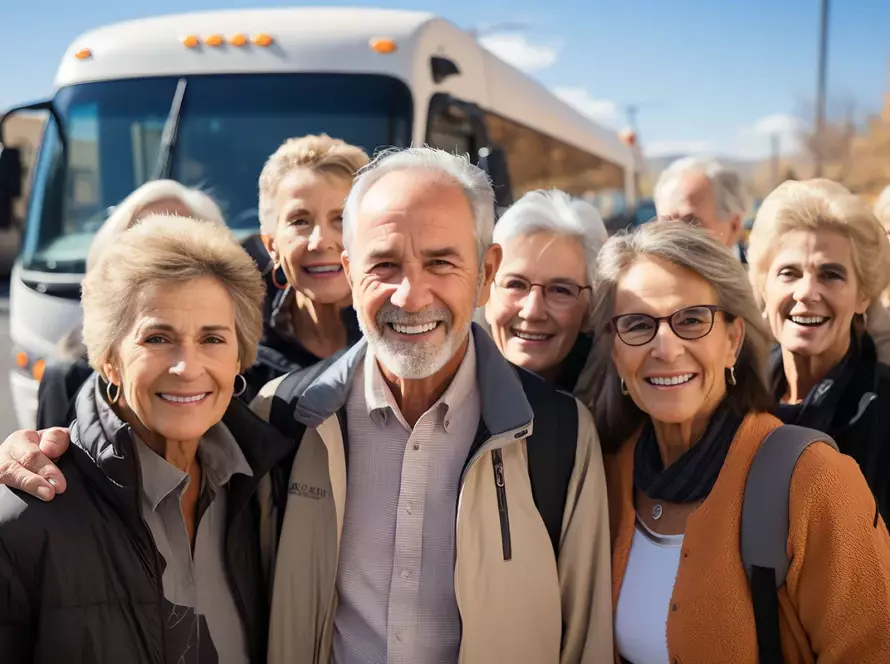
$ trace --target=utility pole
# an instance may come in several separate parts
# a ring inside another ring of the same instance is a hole
[[[780,175],[781,141],[780,134],[774,132],[771,136],[771,147],[772,187],[775,188],[780,184]]]
[[[818,62],[818,73],[817,94],[815,155],[816,159],[815,168],[815,177],[821,177],[823,173],[824,161],[824,136],[826,109],[827,66],[828,34],[829,0],[821,0],[819,53]]]

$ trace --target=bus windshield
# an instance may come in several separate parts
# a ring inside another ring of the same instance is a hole
[[[175,142],[169,157],[169,177],[208,193],[218,202],[231,228],[240,236],[258,231],[257,181],[265,160],[286,138],[322,132],[362,147],[370,153],[380,146],[406,146],[411,142],[412,102],[410,90],[398,80],[380,75],[334,74],[241,74],[131,79],[81,84],[61,89],[53,100],[63,126],[64,146],[54,122],[48,122],[35,173],[21,257],[23,269],[61,273],[83,273],[90,242],[112,209],[135,189],[155,176],[164,128],[180,78],[187,79]]]

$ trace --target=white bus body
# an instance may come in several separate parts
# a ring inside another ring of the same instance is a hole
[[[475,162],[495,147],[507,158],[510,183],[494,181],[505,202],[532,189],[555,186],[588,198],[600,191],[619,191],[632,204],[634,160],[631,150],[613,132],[577,112],[538,83],[486,51],[467,32],[426,13],[355,8],[292,8],[196,13],[151,18],[99,28],[77,38],[65,53],[55,80],[54,107],[64,131],[49,119],[33,178],[24,240],[11,282],[11,333],[17,358],[28,357],[10,376],[19,426],[34,426],[37,388],[33,367],[52,354],[57,341],[80,321],[79,286],[90,241],[111,208],[136,187],[155,176],[162,134],[180,80],[185,80],[177,139],[169,153],[170,177],[207,190],[219,201],[234,231],[246,234],[257,232],[256,183],[264,158],[289,136],[325,132],[371,150],[390,145],[427,144],[470,153]]]

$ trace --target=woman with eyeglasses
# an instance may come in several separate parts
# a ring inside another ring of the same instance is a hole
[[[866,203],[839,184],[825,179],[783,183],[765,199],[754,222],[749,248],[751,282],[776,342],[769,364],[769,383],[779,405],[776,413],[784,422],[822,430],[834,437],[841,451],[857,460],[886,519],[890,513],[890,366],[880,361],[880,337],[875,331],[883,312],[879,297],[890,281],[890,246],[882,226]]]
[[[485,317],[498,348],[508,360],[554,382],[569,393],[573,391],[587,363],[593,344],[593,338],[589,331],[591,281],[597,253],[607,238],[606,228],[596,208],[559,190],[546,191],[540,190],[528,193],[507,210],[495,226],[494,241],[503,248],[503,260],[492,286],[492,292],[485,311]]]
[[[741,556],[741,523],[746,481],[755,455],[766,437],[782,423],[769,413],[773,400],[763,380],[769,341],[741,262],[704,232],[677,221],[660,221],[608,240],[598,258],[593,329],[598,339],[587,397],[605,448],[612,535],[616,661],[644,664],[671,662],[762,662],[751,589]],[[791,476],[787,541],[790,566],[776,597],[775,629],[785,663],[890,661],[890,535],[875,510],[875,502],[855,461],[818,441],[802,453]]]

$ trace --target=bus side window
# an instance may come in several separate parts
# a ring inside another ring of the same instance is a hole
[[[453,154],[468,155],[472,162],[476,163],[478,159],[478,149],[480,145],[471,121],[465,118],[459,118],[449,115],[443,106],[432,101],[427,124],[427,144],[432,147],[441,149]]]

